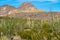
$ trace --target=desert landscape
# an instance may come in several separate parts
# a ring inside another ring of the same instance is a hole
[[[60,12],[52,12],[50,9],[50,12],[46,12],[45,10],[40,10],[35,7],[35,6],[28,2],[23,2],[25,3],[22,3],[20,7],[16,8],[12,6],[8,5],[6,5],[0,6],[0,40],[60,40]]]

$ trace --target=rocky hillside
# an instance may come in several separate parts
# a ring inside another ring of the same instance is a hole
[[[3,16],[8,14],[8,15],[17,13],[24,12],[46,12],[43,10],[39,10],[32,5],[31,3],[25,2],[23,4],[18,7],[20,8],[16,8],[12,6],[8,5],[6,5],[0,6],[0,16]]]
[[[35,6],[30,3],[26,2],[25,2],[17,9],[21,12],[46,12],[44,10],[40,10],[35,7]]]
[[[35,7],[35,6],[30,3],[26,2],[25,2],[17,8],[13,7],[14,6],[5,5],[0,7],[0,16],[4,17],[5,16],[13,17],[17,17],[30,18],[28,17],[35,19],[41,19],[41,20],[45,18],[47,20],[51,20],[51,13],[49,12],[45,12],[44,10],[40,10]],[[60,12],[53,12],[53,13],[55,16],[56,17],[60,18]]]
[[[15,7],[7,5],[4,5],[0,7],[0,16],[6,16],[10,11],[15,10]]]

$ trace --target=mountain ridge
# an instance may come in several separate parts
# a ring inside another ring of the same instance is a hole
[[[1,7],[11,7],[16,9],[20,9],[21,11],[22,7],[24,9],[29,8],[32,9],[30,7],[34,7],[32,8],[38,9],[36,7],[29,2],[25,2],[23,3],[17,8],[13,6],[9,5],[5,4],[7,5],[0,6]],[[29,7],[27,6],[31,6]],[[24,4],[25,4],[25,5],[24,6]],[[24,8],[24,7],[25,7],[26,8]],[[45,11],[45,10],[44,9],[44,11]]]
[[[15,6],[6,5],[0,6],[0,15],[5,16],[3,15],[8,15],[15,14],[23,12],[29,12],[27,13],[32,12],[45,12],[45,10],[40,10],[35,7],[35,6],[28,2],[25,2],[21,4],[22,5],[17,8],[13,7]]]

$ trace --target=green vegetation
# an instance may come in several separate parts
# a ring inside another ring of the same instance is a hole
[[[51,20],[53,21],[41,20],[36,20],[28,18],[26,19],[19,18],[15,18],[3,17],[5,18],[0,17],[0,38],[1,38],[2,35],[9,37],[13,36],[14,34],[19,35],[21,35],[19,36],[23,39],[30,40],[60,40],[60,29],[59,31],[60,27],[60,20],[55,20],[57,21]],[[0,40],[1,40],[2,39],[0,39]]]

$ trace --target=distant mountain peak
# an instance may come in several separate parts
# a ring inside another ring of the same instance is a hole
[[[29,2],[25,2],[18,8],[24,10],[28,9],[35,8],[34,5],[33,5]]]
[[[13,14],[14,15],[21,12],[29,12],[27,13],[32,12],[46,12],[44,10],[40,10],[38,9],[33,5],[29,2],[25,2],[21,5],[20,6],[19,8],[16,8],[12,6],[8,5],[4,5],[0,7],[0,15],[6,14],[11,15]]]
[[[45,12],[44,10],[40,10],[35,7],[34,5],[29,2],[25,2],[21,5],[20,6],[18,9],[19,12]],[[19,11],[19,10],[20,10],[21,11]]]
[[[32,4],[29,2],[25,2],[22,4]]]
[[[0,8],[1,8],[4,9],[2,8],[10,9],[14,9],[16,8],[12,6],[5,4],[7,5],[0,6]]]
[[[11,10],[15,10],[15,7],[8,5],[2,5],[4,6],[0,6],[0,15],[3,14],[8,14]]]

